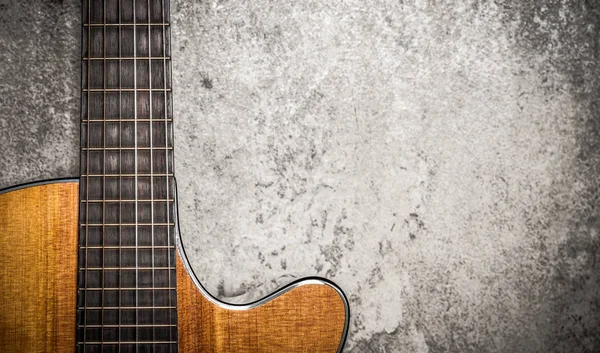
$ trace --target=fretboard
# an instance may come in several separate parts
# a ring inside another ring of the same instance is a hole
[[[168,0],[83,0],[82,61],[81,154],[77,352],[177,352],[176,278],[175,267],[173,161],[169,8]]]

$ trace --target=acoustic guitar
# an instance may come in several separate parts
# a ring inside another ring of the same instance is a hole
[[[341,352],[347,334],[349,318],[348,302],[339,287],[324,278],[308,278],[296,281],[253,303],[242,305],[222,302],[206,291],[192,271],[178,232],[175,178],[173,171],[173,123],[169,7],[168,0],[84,0],[82,6],[81,176],[77,179],[53,180],[18,186],[0,192],[0,352],[42,352],[137,352],[170,353],[215,352],[311,352],[328,353]]]

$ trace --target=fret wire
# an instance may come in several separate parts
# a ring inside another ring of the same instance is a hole
[[[94,147],[90,148],[84,148],[81,150],[100,151],[121,150],[135,150],[135,148],[129,147]],[[174,148],[170,147],[139,147],[136,149],[141,150],[171,150]]]
[[[102,309],[109,310],[116,310],[120,309],[127,310],[132,310],[136,308],[133,306],[120,306],[108,307],[106,306]],[[174,306],[157,306],[151,307],[147,306],[145,307],[141,307],[139,308],[148,309],[152,308],[159,309],[176,309],[176,307]],[[99,310],[103,308],[101,307],[83,307],[79,306],[78,309],[83,310]],[[106,327],[117,326],[113,324],[114,325],[103,325]],[[157,324],[157,326],[166,326],[168,325],[162,324]],[[99,326],[101,325],[88,325],[88,327]],[[82,325],[78,325],[79,328]]]
[[[80,249],[84,248],[93,249],[110,249],[108,250],[115,249],[149,249],[153,248],[158,249],[174,249],[175,247],[171,245],[172,246],[164,245],[155,245],[153,246],[137,246],[139,247],[131,246],[79,246]]]
[[[171,119],[160,119],[157,118],[153,119],[137,119],[137,122],[153,122],[160,123],[165,121],[170,122],[174,121]],[[130,118],[126,118],[124,119],[106,119],[106,122],[132,122],[136,121],[136,119]],[[90,122],[100,122],[103,120],[91,119],[83,119],[82,122],[86,124]]]
[[[151,26],[170,26],[170,24],[168,23],[128,23],[130,24],[124,23],[125,24],[117,23],[109,23],[105,24],[99,23],[92,23],[90,24],[83,24],[84,27],[100,27],[104,26],[111,27],[117,27],[128,26],[133,27],[146,26],[150,25]]]
[[[110,177],[148,177],[152,176],[157,177],[171,177],[174,175],[172,174],[152,174],[154,175],[138,173],[140,174],[104,174],[106,175],[100,174],[84,174],[80,176],[85,177],[105,177],[103,176]]]
[[[104,60],[132,60],[135,58],[133,57],[83,57],[82,60],[85,61],[89,60],[92,61],[99,60],[97,61]],[[171,60],[171,57],[164,57],[160,56],[158,57],[138,57],[135,59],[140,60]]]
[[[90,271],[100,271],[109,270],[113,271],[120,270],[137,270],[135,271],[142,270],[150,271],[154,268],[152,266],[144,267],[134,266],[136,267],[94,267],[86,268]],[[168,266],[164,267],[156,267],[156,269],[161,270],[175,270],[175,268],[173,265],[172,267]],[[147,289],[142,287],[137,287],[135,288],[142,289]],[[85,268],[80,268],[78,269],[82,270]]]
[[[135,200],[131,199],[126,199],[122,200],[120,199],[118,200],[82,200],[79,202],[84,203],[100,203],[104,202],[106,203],[127,202],[135,202]],[[136,200],[139,202],[174,202],[174,199],[154,199],[152,200],[148,199],[145,199],[141,200]]]
[[[135,327],[135,325],[129,324],[117,324],[97,325],[91,325],[91,324],[86,326],[94,328],[101,327],[109,327],[113,328],[118,327]],[[154,326],[161,327],[176,327],[176,325],[166,324],[157,324]],[[175,307],[156,307],[156,309],[175,309]],[[151,327],[154,325],[148,324],[140,324],[139,327]],[[123,308],[131,310],[135,310],[135,307],[123,307]],[[152,307],[140,307],[143,309],[148,310],[154,308]],[[99,310],[95,308],[86,308],[88,309],[83,309],[86,310]],[[150,341],[145,341],[141,343],[152,342]],[[80,327],[83,325],[78,325],[76,326]],[[111,309],[114,310],[116,309]]]
[[[147,287],[143,288],[129,287],[107,287],[103,288],[89,287],[85,287],[81,288],[78,288],[78,290],[86,291],[98,291],[102,290],[121,291],[125,291],[125,290],[129,291],[138,290],[175,290],[178,288],[174,287]]]
[[[105,88],[107,89],[101,88],[91,88],[87,89],[83,89],[83,92],[171,92],[171,89],[165,88],[130,88]],[[134,67],[134,71],[136,71],[135,69]]]
[[[137,226],[149,226],[173,226],[176,224],[172,223],[142,223],[137,222],[133,223],[89,223],[81,224],[81,226],[90,226],[99,227],[104,225],[105,226]]]
[[[128,344],[135,344],[137,349],[138,344],[140,343],[145,344],[152,343],[152,341],[148,341],[140,342],[136,341],[128,341],[122,342],[118,341],[110,342],[104,342],[107,344],[121,345]],[[178,342],[176,341],[157,341],[154,343],[161,344],[174,344]],[[88,342],[84,344],[87,345],[97,345],[101,343],[99,342]],[[79,345],[82,342],[78,342]],[[140,325],[139,327],[144,327]],[[125,326],[120,326],[123,327]]]

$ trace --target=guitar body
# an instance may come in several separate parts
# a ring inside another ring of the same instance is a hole
[[[76,307],[77,283],[79,182],[74,179],[33,184],[0,192],[0,347],[2,352],[53,352],[68,353],[76,351]],[[190,269],[180,240],[177,234],[177,312],[179,353],[260,352],[299,352],[332,353],[341,351],[348,327],[348,305],[343,293],[332,284],[322,279],[309,279],[296,282],[255,303],[247,305],[233,305],[222,303],[206,292]]]

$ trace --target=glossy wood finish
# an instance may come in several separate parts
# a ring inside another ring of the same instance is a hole
[[[40,185],[0,194],[0,350],[5,353],[75,352],[75,314],[77,261],[78,183],[71,182]]]
[[[324,284],[309,284],[298,286],[263,304],[248,310],[228,310],[209,301],[199,290],[182,264],[182,260],[178,257],[177,267],[178,297],[179,344],[181,352],[192,353],[250,353],[257,352],[268,353],[295,352],[336,353],[341,342],[346,318],[345,307],[342,298],[334,288]]]
[[[3,352],[27,353],[36,352],[70,353],[75,351],[76,297],[78,183],[70,182],[33,186],[0,194],[0,346]],[[177,256],[177,278],[179,353],[205,353],[295,352],[336,353],[342,339],[347,318],[343,298],[333,287],[325,284],[309,284],[296,287],[250,310],[228,310],[208,300],[200,291],[185,267],[178,251]]]

